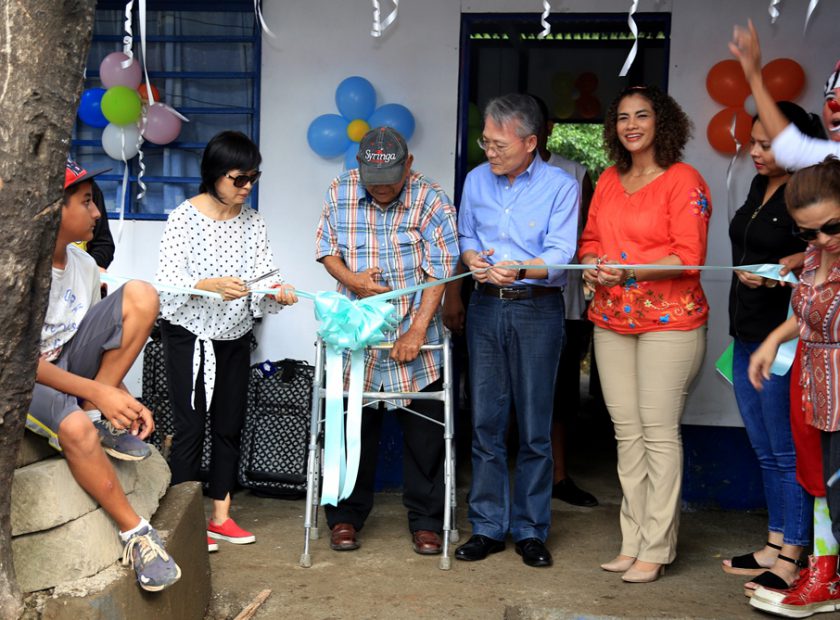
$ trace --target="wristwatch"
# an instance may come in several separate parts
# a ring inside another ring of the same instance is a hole
[[[519,280],[523,280],[526,278],[526,274],[527,270],[526,268],[520,268],[517,273],[516,279]]]

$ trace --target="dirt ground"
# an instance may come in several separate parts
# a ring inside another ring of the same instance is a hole
[[[241,525],[256,532],[257,544],[237,547],[220,541],[220,551],[211,556],[213,594],[208,620],[233,619],[262,589],[271,588],[272,594],[253,617],[259,619],[359,619],[452,618],[457,619],[666,618],[759,618],[741,591],[744,578],[727,575],[720,568],[721,559],[761,546],[767,516],[732,512],[683,512],[678,557],[659,581],[651,584],[625,584],[618,575],[601,571],[598,564],[613,558],[619,547],[618,513],[620,494],[611,452],[576,456],[573,472],[579,485],[597,495],[602,505],[594,509],[576,508],[552,499],[553,527],[547,543],[555,558],[554,567],[538,569],[525,566],[509,541],[507,550],[476,563],[453,561],[449,572],[438,569],[438,558],[413,554],[400,495],[393,493],[378,493],[374,510],[360,536],[361,548],[353,552],[331,552],[325,525],[312,545],[312,567],[298,566],[303,544],[304,501],[271,500],[241,493],[236,496],[233,515]],[[461,543],[471,534],[466,515],[466,479],[458,492]]]

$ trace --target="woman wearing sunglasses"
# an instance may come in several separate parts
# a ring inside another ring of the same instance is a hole
[[[785,200],[799,236],[809,242],[799,283],[792,296],[793,315],[770,334],[751,357],[748,371],[750,381],[756,389],[761,389],[770,378],[770,369],[780,344],[798,336],[802,345],[800,382],[802,387],[806,418],[811,425],[820,430],[823,465],[829,511],[835,538],[840,538],[840,485],[829,486],[828,478],[840,468],[840,402],[836,395],[840,385],[840,161],[832,157],[817,165],[800,170],[792,176],[785,191]],[[753,606],[787,616],[802,617],[840,609],[840,577],[837,573],[837,554],[813,558],[806,577],[790,591],[759,589],[750,601]]]
[[[798,574],[802,550],[810,542],[813,498],[797,480],[797,467],[791,423],[790,394],[790,373],[772,376],[760,392],[750,384],[747,374],[750,356],[773,329],[786,319],[790,300],[790,287],[777,287],[778,281],[737,270],[733,275],[729,299],[730,334],[734,339],[733,384],[737,403],[750,441],[760,465],[768,511],[768,538],[764,549],[723,561],[723,570],[729,574],[757,576],[745,586],[748,596],[759,585],[786,589]],[[785,207],[784,192],[790,173],[776,162],[769,138],[762,122],[756,117],[753,121],[749,152],[757,172],[752,182],[745,204],[735,213],[729,228],[734,265],[777,263],[783,258],[804,251],[806,243],[791,234],[793,222]],[[800,107],[790,102],[779,102],[778,106],[787,119],[806,135],[817,136],[821,134],[818,118],[812,117]]]
[[[183,202],[169,216],[160,247],[157,281],[170,285],[206,291],[214,296],[161,292],[161,329],[175,428],[170,458],[172,484],[199,479],[206,413],[209,409],[211,447],[208,494],[213,500],[213,512],[207,527],[208,551],[218,550],[216,538],[239,544],[255,542],[255,536],[239,527],[229,516],[231,496],[236,481],[240,434],[244,420],[250,362],[250,344],[253,318],[298,301],[293,288],[282,281],[275,264],[262,217],[245,204],[260,175],[261,154],[255,144],[241,132],[225,131],[212,138],[202,155],[199,194]],[[250,288],[278,290],[274,296],[250,293]]]
[[[624,495],[620,515],[622,543],[618,557],[601,565],[605,571],[623,573],[622,580],[637,583],[655,581],[676,555],[683,462],[680,421],[688,389],[703,359],[708,306],[697,271],[617,268],[610,263],[674,266],[704,264],[711,205],[707,184],[694,168],[680,161],[690,134],[690,120],[672,97],[654,87],[635,87],[624,90],[608,109],[604,124],[604,143],[615,166],[608,168],[599,179],[579,247],[580,263],[598,266],[583,273],[584,284],[595,290],[588,317],[594,324],[594,343],[605,401],[614,425],[618,452],[618,473]]]

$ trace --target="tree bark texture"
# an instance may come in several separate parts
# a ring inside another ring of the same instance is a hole
[[[65,163],[82,84],[93,24],[95,0],[0,0],[0,220],[0,378],[0,618],[17,618],[22,610],[21,596],[14,574],[11,552],[10,506],[12,477],[36,373],[39,338],[47,304],[51,273],[51,261],[60,215]]]

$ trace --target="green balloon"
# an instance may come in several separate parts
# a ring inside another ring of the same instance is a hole
[[[482,127],[470,127],[468,130],[467,155],[468,166],[472,167],[484,161],[485,155],[484,151],[479,146],[477,141],[482,135]]]
[[[141,117],[141,100],[137,91],[125,86],[113,86],[106,91],[102,98],[100,106],[103,114],[107,120],[115,125],[122,126],[133,124]]]
[[[481,114],[477,105],[471,102],[468,107],[468,127],[472,128],[476,127],[483,128],[483,120]]]

